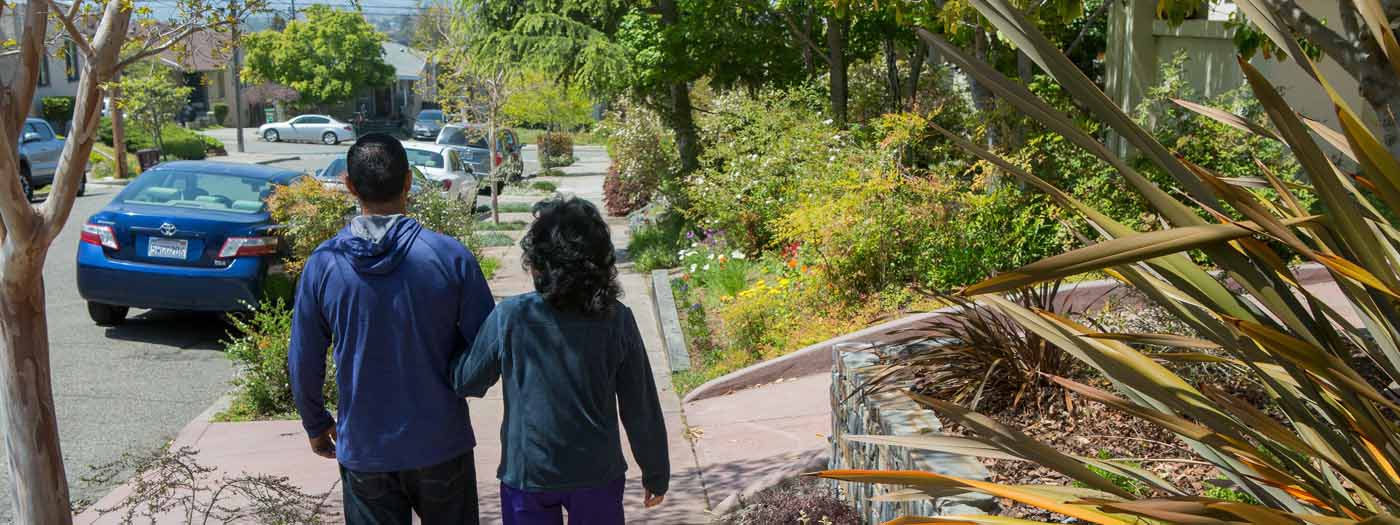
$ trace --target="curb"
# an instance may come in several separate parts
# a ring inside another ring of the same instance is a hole
[[[90,180],[86,183],[101,186],[120,187],[127,186],[134,179],[129,178],[127,179],[112,179]]]
[[[665,270],[653,270],[651,274],[653,303],[662,338],[666,351],[671,370],[676,371],[689,370],[691,361],[679,319],[677,308],[670,282],[670,274]]]

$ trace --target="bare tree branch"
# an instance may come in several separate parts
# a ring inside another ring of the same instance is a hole
[[[78,27],[74,17],[73,9],[70,7],[70,11],[67,15],[61,14],[55,14],[64,27],[69,41],[73,42],[75,46],[82,55],[87,61],[91,61],[94,56],[90,43]],[[55,12],[60,11],[60,5],[53,0],[43,0],[48,3]],[[75,8],[81,4],[81,1],[75,0],[72,6]]]
[[[1114,2],[1111,0],[1105,0],[1086,20],[1084,25],[1068,47],[1064,54],[1068,56],[1072,55],[1084,38],[1089,30],[1094,27],[1094,22],[1107,11],[1107,8]]]
[[[147,40],[147,44],[143,50],[130,56],[119,63],[118,69],[124,68],[136,62],[164,52],[176,45],[197,31],[212,29],[230,24],[224,20],[215,24],[206,25],[186,24],[176,29]],[[162,44],[157,45],[153,42],[164,40]]]
[[[829,66],[831,65],[831,58],[827,50],[819,46],[811,39],[810,35],[803,31],[801,29],[792,18],[790,13],[777,9],[773,10],[785,23],[788,27],[791,33],[803,43],[809,47]],[[766,3],[756,3],[754,5],[759,6],[765,9],[770,9]]]

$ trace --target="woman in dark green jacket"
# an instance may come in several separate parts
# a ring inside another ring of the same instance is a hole
[[[570,524],[609,525],[624,523],[622,504],[626,466],[620,440],[619,417],[627,432],[634,459],[641,468],[647,508],[660,504],[668,487],[670,471],[664,420],[647,356],[633,313],[618,301],[621,294],[609,229],[595,206],[584,199],[542,201],[535,209],[536,219],[521,242],[525,265],[532,275],[536,291],[503,300],[484,323],[471,350],[454,363],[452,380],[458,396],[481,397],[498,379],[504,383],[505,415],[501,430],[502,458],[499,469],[503,519],[506,525],[561,524],[561,510],[568,510]]]

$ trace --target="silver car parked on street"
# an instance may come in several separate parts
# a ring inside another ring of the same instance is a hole
[[[343,141],[352,141],[356,139],[353,127],[349,124],[325,115],[301,115],[284,122],[278,122],[265,124],[259,127],[258,135],[268,142],[289,141],[318,141],[324,144],[333,145],[338,144]]]
[[[25,120],[19,147],[20,175],[21,186],[27,198],[32,201],[35,189],[51,184],[54,179],[64,146],[64,140],[57,137],[50,125],[42,119],[30,118]],[[86,178],[85,174],[77,194],[83,195]]]

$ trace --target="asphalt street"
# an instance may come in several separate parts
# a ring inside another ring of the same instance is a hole
[[[105,205],[118,189],[89,184],[87,196],[78,199],[68,222],[50,250],[44,272],[56,409],[66,471],[74,501],[99,498],[111,487],[84,485],[79,478],[93,474],[89,467],[117,460],[125,452],[145,452],[160,446],[228,390],[233,368],[222,352],[221,341],[229,327],[216,316],[133,310],[126,325],[104,329],[91,322],[75,284],[75,253],[81,227],[87,217]],[[0,523],[11,522],[10,480],[7,467],[0,469]]]

